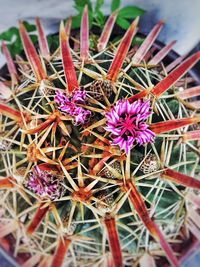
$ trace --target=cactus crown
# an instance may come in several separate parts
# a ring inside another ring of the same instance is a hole
[[[89,32],[88,7],[84,6],[80,29],[80,37],[70,33],[70,18],[65,24],[61,21],[59,33],[59,46],[53,52],[49,48],[39,19],[35,19],[38,32],[39,49],[35,48],[22,22],[19,23],[19,30],[26,57],[18,56],[15,65],[5,43],[1,44],[6,58],[10,79],[0,81],[0,91],[1,135],[0,140],[1,158],[0,201],[1,213],[0,238],[12,238],[14,245],[11,249],[16,257],[22,255],[21,260],[31,266],[113,266],[131,266],[137,262],[143,267],[147,261],[156,261],[160,266],[165,256],[172,266],[180,266],[173,250],[178,253],[176,244],[187,237],[184,230],[188,229],[194,234],[195,221],[187,208],[192,204],[199,205],[198,189],[200,189],[200,182],[197,177],[198,173],[199,147],[200,132],[199,128],[198,101],[199,89],[192,77],[185,73],[200,59],[200,51],[184,60],[180,58],[169,64],[163,60],[172,48],[174,41],[157,52],[152,45],[163,25],[162,21],[157,23],[138,49],[132,42],[137,31],[138,17],[134,20],[124,35],[115,42],[111,34],[117,15],[117,11],[112,12],[99,36]],[[94,46],[88,45],[91,39]]]

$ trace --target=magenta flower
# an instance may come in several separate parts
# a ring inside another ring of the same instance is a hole
[[[57,92],[56,90],[56,95],[54,99],[54,101],[58,104],[58,108],[60,111],[73,117],[75,125],[84,124],[86,123],[91,115],[91,111],[87,110],[82,107],[81,107],[76,104],[85,104],[86,94],[85,90],[81,88],[82,89],[78,89],[72,92],[72,96],[68,96],[62,92],[58,90]]]
[[[33,192],[38,195],[44,198],[49,198],[52,200],[59,198],[63,195],[64,191],[64,187],[61,185],[60,180],[58,177],[52,174],[47,171],[44,171],[40,170],[38,166],[34,166],[32,170],[29,174],[28,176],[28,180],[26,184],[26,187]]]
[[[142,145],[149,142],[153,142],[155,135],[152,131],[148,129],[148,125],[144,122],[149,116],[151,114],[150,109],[149,101],[144,102],[141,100],[135,101],[134,103],[130,104],[128,100],[122,101],[124,100],[118,100],[114,107],[108,112],[107,112],[105,116],[107,120],[107,123],[105,129],[111,133],[111,137],[113,140],[113,144],[119,146],[122,151],[123,149],[127,155],[133,145],[137,143],[140,145]]]
[[[81,89],[75,90],[73,91],[72,96],[72,100],[74,103],[78,103],[83,104],[85,103],[86,96],[86,92],[82,87]]]
[[[74,115],[74,121],[75,125],[77,125],[82,124],[82,125],[86,123],[90,117],[91,116],[91,112],[88,110],[83,109],[85,108],[80,107],[76,107],[73,112],[72,115],[73,117]]]

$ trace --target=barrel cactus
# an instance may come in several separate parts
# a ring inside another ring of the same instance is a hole
[[[19,31],[25,53],[13,60],[5,43],[2,43],[2,49],[7,61],[8,72],[7,79],[2,78],[0,84],[0,111],[1,117],[0,132],[1,167],[0,188],[0,236],[2,243],[8,242],[8,248],[23,266],[115,266],[160,266],[164,264],[179,266],[181,256],[180,243],[200,234],[195,218],[198,218],[200,180],[198,179],[199,171],[199,160],[200,118],[198,114],[200,89],[188,71],[200,58],[200,51],[185,59],[181,56],[172,62],[164,61],[175,42],[168,44],[157,52],[153,44],[163,26],[163,21],[158,22],[139,47],[134,44],[139,18],[135,19],[125,33],[115,40],[112,33],[118,11],[114,11],[108,18],[99,35],[93,32],[93,27],[89,32],[88,7],[84,6],[79,35],[70,32],[70,18],[65,23],[61,22],[59,32],[59,46],[53,52],[49,48],[40,20],[36,18],[36,27],[38,31],[38,47],[34,47],[23,23],[19,21]]]

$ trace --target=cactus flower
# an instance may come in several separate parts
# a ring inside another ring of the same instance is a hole
[[[59,178],[49,172],[40,170],[38,166],[34,166],[31,172],[29,173],[28,178],[26,185],[27,188],[43,198],[49,198],[52,200],[56,199],[61,197],[64,191],[63,189],[64,189],[60,182]]]
[[[86,97],[86,93],[83,89],[73,90],[72,96],[68,97],[67,95],[60,91],[57,91],[56,94],[55,99],[54,99],[58,106],[58,109],[62,112],[71,116],[74,118],[74,123],[75,125],[84,124],[86,123],[91,114],[92,113],[88,110],[84,109],[84,108],[77,105],[78,104],[84,104],[85,102]]]
[[[145,121],[151,115],[150,109],[150,105],[149,101],[144,101],[140,100],[133,102],[135,103],[130,104],[128,100],[122,101],[123,100],[118,100],[114,107],[112,107],[110,111],[106,113],[107,123],[105,129],[111,133],[111,137],[114,145],[119,145],[120,149],[125,151],[127,155],[134,144],[142,145],[146,143],[153,142],[155,134],[150,130],[148,129],[148,125]]]

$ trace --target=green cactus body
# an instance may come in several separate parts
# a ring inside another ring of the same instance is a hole
[[[115,266],[144,266],[148,262],[159,265],[167,260],[173,266],[179,266],[180,253],[176,249],[179,242],[188,238],[188,233],[195,235],[196,223],[194,217],[199,215],[194,207],[199,207],[199,197],[200,181],[198,177],[199,146],[200,132],[199,128],[198,101],[192,98],[199,96],[199,90],[191,76],[185,74],[200,58],[200,51],[184,60],[168,72],[169,66],[163,59],[173,46],[174,41],[159,51],[153,51],[152,45],[163,25],[163,21],[158,23],[138,48],[131,42],[136,34],[138,18],[133,21],[126,33],[115,42],[111,33],[118,12],[111,14],[100,36],[89,33],[88,16],[87,5],[83,12],[80,29],[80,39],[76,39],[70,31],[70,19],[65,25],[61,22],[59,37],[59,47],[53,51],[49,48],[39,19],[35,20],[38,31],[39,49],[35,49],[22,22],[18,26],[26,57],[18,57],[15,65],[4,43],[3,48],[7,61],[10,79],[1,82],[0,125],[1,174],[0,183],[0,238],[5,241],[12,237],[13,243],[8,246],[14,255],[29,266]],[[92,41],[93,47],[88,46]]]

